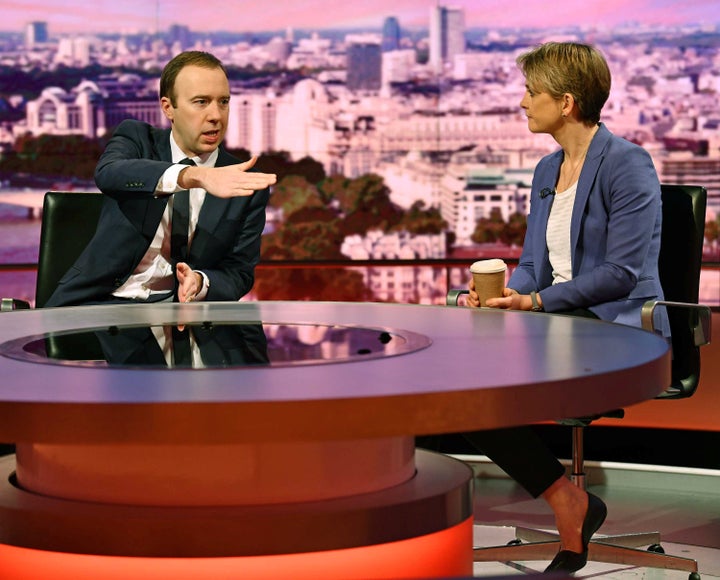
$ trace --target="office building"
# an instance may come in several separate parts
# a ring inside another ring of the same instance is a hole
[[[380,43],[370,35],[348,37],[347,56],[347,87],[351,91],[375,92],[381,88],[382,72],[382,56]]]
[[[489,168],[483,164],[449,166],[447,173],[440,179],[441,211],[442,217],[448,222],[450,230],[456,233],[458,245],[472,244],[471,237],[480,218],[489,218],[494,210],[499,210],[503,220],[507,222],[512,214],[517,213],[526,214],[528,210],[532,175],[532,170],[520,171],[504,171],[498,168]]]
[[[185,50],[192,46],[192,39],[190,30],[188,26],[174,24],[169,27],[168,36],[169,43],[176,46],[181,50]]]
[[[387,85],[391,83],[403,83],[408,81],[412,78],[413,70],[416,64],[416,56],[414,50],[409,49],[405,50],[396,50],[382,53],[382,81],[383,85]]]
[[[243,148],[254,154],[260,154],[267,151],[277,150],[277,144],[275,140],[277,123],[277,101],[260,94],[235,95],[230,102],[231,109],[226,137],[226,144],[232,148]]]
[[[383,27],[382,38],[382,51],[386,52],[398,50],[400,47],[400,40],[401,32],[399,22],[396,17],[391,16],[385,19]]]
[[[48,32],[47,23],[43,21],[35,21],[27,24],[25,31],[25,44],[27,48],[31,48],[38,44],[46,43],[48,40]]]
[[[55,63],[70,67],[85,67],[91,64],[91,42],[89,38],[81,36],[79,37],[66,37],[60,39],[57,52],[54,58]]]
[[[464,19],[464,13],[463,9],[441,6],[433,6],[430,12],[430,24],[429,37],[430,41],[429,60],[431,66],[438,72],[447,64],[452,62],[454,57],[465,52]]]

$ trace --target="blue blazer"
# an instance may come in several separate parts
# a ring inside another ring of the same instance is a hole
[[[128,279],[146,252],[154,236],[167,204],[168,197],[155,197],[155,188],[161,176],[172,164],[168,129],[158,129],[136,120],[126,120],[119,125],[97,165],[94,180],[105,197],[96,233],[77,261],[63,277],[45,307],[112,301],[111,294]],[[265,210],[270,191],[266,189],[247,197],[222,198],[207,194],[200,212],[197,226],[186,262],[194,269],[202,270],[208,277],[210,284],[206,300],[238,300],[251,289],[254,283],[254,270],[260,258],[261,235],[265,225]],[[224,166],[241,162],[221,147],[216,165]]]
[[[546,312],[556,312],[577,308],[588,308],[602,320],[637,326],[641,325],[640,313],[644,301],[663,298],[658,271],[662,214],[660,184],[650,155],[641,147],[614,135],[601,123],[590,145],[579,179],[571,220],[571,246],[572,280],[554,285],[546,240],[546,230],[554,195],[540,196],[542,189],[555,187],[563,157],[562,150],[549,155],[539,162],[534,174],[531,193],[531,205],[523,251],[518,266],[511,276],[507,286],[525,294],[533,290],[539,292]],[[665,335],[670,335],[665,309],[657,309],[656,328]]]

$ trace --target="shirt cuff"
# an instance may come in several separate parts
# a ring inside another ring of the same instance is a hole
[[[209,288],[210,284],[208,276],[203,272],[198,270],[194,270],[194,272],[198,273],[202,276],[203,280],[203,284],[201,290],[195,295],[194,301],[199,301],[204,300],[207,295]]]
[[[181,164],[173,164],[164,172],[160,178],[156,187],[155,194],[158,196],[163,196],[172,194],[184,190],[177,183],[179,175],[182,170],[187,168],[187,165]]]

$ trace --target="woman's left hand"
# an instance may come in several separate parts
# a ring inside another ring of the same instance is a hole
[[[497,298],[491,298],[486,301],[486,306],[492,308],[522,310],[532,310],[532,302],[529,295],[522,295],[510,288],[505,288],[503,292],[503,297]]]

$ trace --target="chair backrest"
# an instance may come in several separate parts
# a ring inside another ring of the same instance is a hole
[[[98,193],[48,191],[44,197],[38,262],[35,307],[43,307],[57,286],[60,279],[74,263],[95,233],[104,197]]]
[[[699,299],[699,289],[705,222],[707,193],[703,186],[664,184],[660,187],[662,191],[663,218],[661,246],[659,260],[659,275],[666,301],[697,304]],[[681,398],[691,396],[697,387],[700,374],[700,353],[695,341],[694,330],[698,323],[696,310],[668,307],[667,311],[671,328],[673,357],[672,369],[673,383],[666,397]]]

